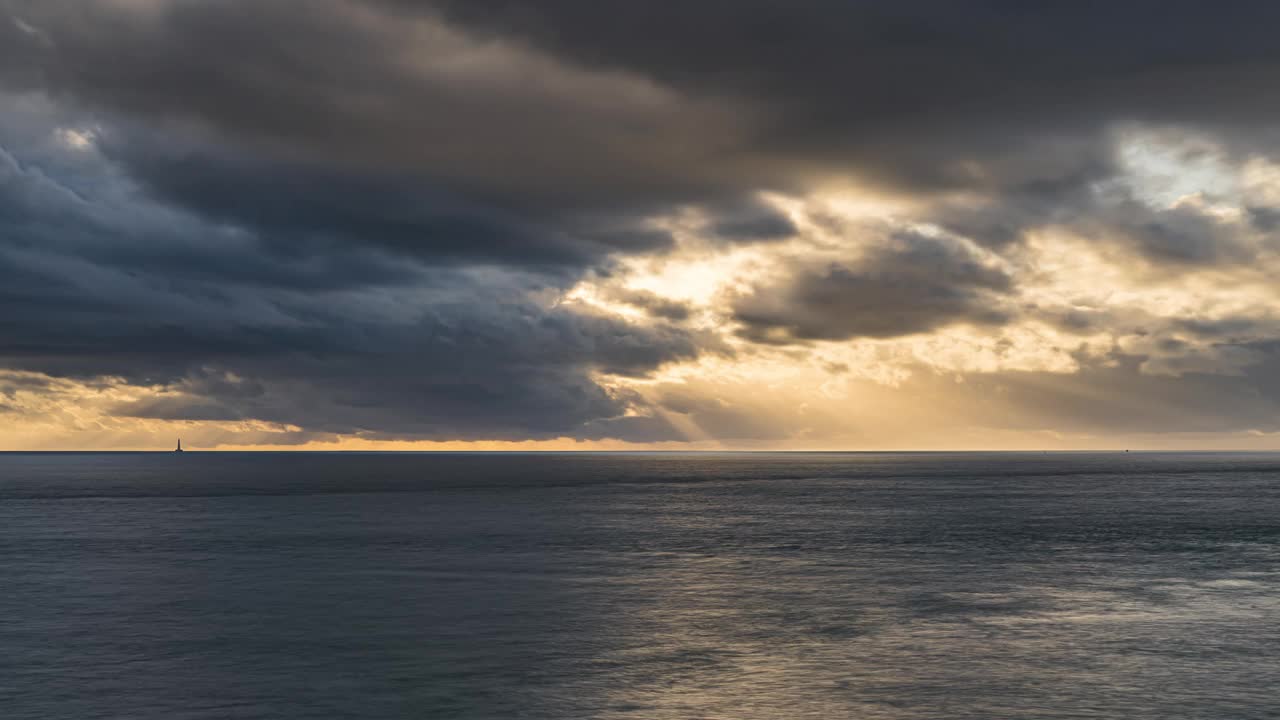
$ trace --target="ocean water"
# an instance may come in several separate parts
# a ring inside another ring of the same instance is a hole
[[[1280,718],[1280,455],[1212,454],[188,454],[0,454],[0,718],[18,719],[451,718],[785,719],[790,718]]]

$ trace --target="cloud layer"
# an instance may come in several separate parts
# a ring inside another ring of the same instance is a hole
[[[1279,268],[1280,140],[1274,130],[1280,50],[1269,35],[1280,13],[1272,3],[974,3],[688,2],[660,8],[648,3],[331,0],[292,3],[189,0],[0,0],[0,372],[0,410],[27,427],[74,426],[79,438],[119,431],[128,446],[173,426],[205,429],[209,444],[362,440],[554,440],[809,446],[1007,443],[1019,431],[1087,446],[1113,434],[1280,432],[1280,391],[1270,379],[1280,340],[1271,279]],[[853,405],[904,418],[876,431]],[[68,419],[53,409],[79,397],[94,416]],[[926,431],[922,407],[946,407],[947,420]]]

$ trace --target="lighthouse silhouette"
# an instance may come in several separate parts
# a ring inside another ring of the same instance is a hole
[[[179,453],[184,452],[181,444],[181,440],[182,439],[178,438],[177,443],[177,445],[174,451],[175,452]]]

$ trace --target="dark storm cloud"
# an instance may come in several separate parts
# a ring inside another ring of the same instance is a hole
[[[501,41],[476,41],[426,16],[406,19],[372,3],[315,0],[293,3],[158,2],[154,3],[8,2],[11,15],[49,39],[41,42],[12,23],[2,29],[12,83],[28,82],[98,108],[164,121],[166,131],[187,122],[262,158],[414,180],[520,209],[627,207],[675,202],[721,193],[731,155],[746,118],[735,106],[679,95],[640,76],[601,73],[557,63]]]
[[[693,338],[671,328],[638,329],[604,318],[527,308],[498,313],[456,307],[438,309],[434,316],[403,327],[369,330],[363,346],[257,357],[237,356],[218,360],[216,366],[191,369],[187,377],[171,385],[173,394],[118,409],[122,414],[170,419],[253,419],[297,425],[312,431],[437,439],[475,437],[508,439],[591,435],[588,424],[622,416],[635,397],[608,393],[587,377],[590,370],[599,369],[621,374],[643,374],[665,361],[696,354]]]
[[[921,219],[997,252],[1007,252],[1036,227],[1061,226],[1178,271],[1252,263],[1261,245],[1195,207],[1153,210],[1109,185],[1122,171],[1110,133],[1119,122],[1158,123],[1218,132],[1231,152],[1273,154],[1280,7],[1272,3],[1136,2],[801,2],[692,0],[676,4],[580,0],[400,2],[396,1],[0,0],[0,360],[5,366],[84,378],[117,376],[170,393],[120,410],[141,417],[270,420],[318,432],[404,437],[674,437],[667,422],[634,412],[640,399],[608,391],[592,379],[598,371],[636,376],[715,348],[681,326],[687,307],[641,293],[618,299],[648,311],[651,322],[632,324],[549,301],[588,271],[606,274],[616,255],[663,252],[673,239],[654,219],[692,206],[706,217],[702,232],[724,243],[779,241],[797,233],[792,220],[758,201],[764,191],[801,192],[825,179],[850,177],[929,199]],[[744,337],[769,342],[899,336],[959,323],[1000,325],[1015,279],[966,245],[908,233],[860,258],[795,263],[784,282],[756,287],[733,306]],[[746,437],[765,436],[713,403],[689,411]],[[1276,208],[1250,208],[1254,230],[1271,232]]]
[[[663,239],[637,228],[584,225],[580,216],[636,218],[681,203],[725,203],[727,216],[709,223],[711,233],[742,240],[782,237],[793,231],[783,216],[732,211],[759,190],[795,188],[807,176],[853,173],[912,190],[966,189],[994,197],[988,216],[950,218],[982,243],[1008,243],[1029,222],[1116,170],[1103,133],[1119,121],[1140,120],[1252,129],[1239,139],[1263,133],[1275,108],[1270,91],[1279,54],[1267,30],[1280,11],[1268,3],[1237,3],[1226,9],[1195,2],[1078,3],[798,2],[695,0],[675,7],[562,0],[535,3],[306,0],[300,3],[11,1],[5,62],[12,82],[39,86],[92,107],[149,119],[167,133],[185,124],[204,129],[214,150],[174,158],[138,142],[118,150],[118,159],[157,193],[194,208],[246,221],[315,215],[313,224],[455,258],[461,249],[522,263],[525,253],[578,263],[593,254],[661,248]],[[1152,246],[1176,260],[1196,251],[1174,231]]]
[[[1053,3],[911,1],[907,2],[799,2],[694,0],[659,9],[646,2],[597,3],[588,0],[425,2],[314,0],[296,3],[7,1],[13,21],[5,29],[7,73],[93,104],[150,117],[188,118],[261,152],[349,167],[420,174],[451,189],[521,205],[593,207],[699,199],[789,183],[799,168],[866,172],[914,187],[1004,187],[1054,181],[1094,157],[1089,140],[1117,120],[1264,126],[1277,108],[1270,92],[1279,51],[1268,32],[1280,14],[1272,3],[1242,2],[1223,7],[1203,2]]]
[[[439,23],[430,3],[345,2],[261,3],[163,2],[125,4],[9,1],[10,13],[39,36],[12,22],[5,27],[7,75],[99,107],[172,122],[188,120],[266,159],[379,173],[524,209],[654,206],[790,185],[799,169],[869,173],[914,187],[1005,187],[1055,181],[1091,156],[1089,138],[1118,119],[1244,122],[1268,117],[1269,65],[1278,54],[1265,29],[1278,11],[1268,4],[1240,4],[1226,10],[1193,3],[1064,4],[970,3],[692,2],[660,11],[644,3],[442,3],[447,17],[475,38]],[[555,62],[530,54],[522,42],[561,58]],[[1135,34],[1128,29],[1155,21],[1161,31]]]
[[[1,96],[24,112],[3,119],[11,131],[0,150],[0,355],[7,366],[82,378],[115,375],[137,384],[181,389],[121,413],[175,419],[254,419],[298,425],[308,431],[432,438],[604,437],[614,432],[661,440],[671,433],[663,423],[619,418],[635,400],[607,392],[590,378],[596,373],[640,374],[699,351],[690,335],[666,326],[635,327],[531,301],[528,295],[563,290],[586,267],[606,268],[609,254],[669,248],[671,237],[647,221],[652,208],[720,193],[714,183],[684,172],[686,157],[719,150],[726,115],[713,104],[690,102],[635,79],[598,77],[491,45],[477,45],[431,22],[404,25],[352,2],[299,3],[3,3],[9,14],[0,25],[0,78],[30,94]],[[270,390],[252,398],[183,384],[207,368],[251,378]],[[91,148],[71,152],[49,139],[59,126],[92,134]],[[478,264],[510,268],[479,281],[462,277]],[[674,303],[653,303],[654,317],[681,319]],[[716,137],[702,135],[714,120]]]
[[[757,99],[787,114],[788,131],[769,136],[778,148],[796,152],[844,153],[892,180],[916,186],[966,186],[991,182],[994,174],[1026,181],[1040,175],[1034,159],[1046,139],[1072,140],[1121,119],[1266,124],[1278,107],[1270,92],[1280,54],[1269,30],[1280,18],[1280,7],[1266,2],[1219,3],[1152,0],[1119,3],[914,0],[891,2],[810,0],[800,2],[695,0],[655,13],[650,4],[557,0],[529,4],[512,0],[442,0],[449,19],[503,37],[519,36],[575,62],[642,72],[674,86],[697,92],[730,92]],[[415,3],[388,2],[406,9]]]
[[[8,367],[82,378],[115,375],[135,384],[170,388],[174,394],[134,407],[121,408],[122,414],[173,419],[254,419],[298,425],[311,431],[396,433],[416,437],[524,437],[582,433],[585,423],[623,415],[630,400],[608,393],[589,378],[594,371],[640,376],[665,362],[695,356],[700,344],[688,333],[666,325],[632,326],[617,320],[533,303],[524,296],[539,280],[496,277],[480,279],[417,269],[418,285],[386,284],[352,288],[347,277],[327,288],[283,283],[263,286],[259,276],[237,271],[220,276],[191,272],[180,276],[148,262],[94,263],[49,247],[0,253],[0,295],[7,310],[0,322],[0,357]],[[245,250],[241,262],[255,262],[256,252]],[[198,267],[199,253],[187,258]]]
[[[374,247],[444,263],[487,262],[543,267],[548,270],[585,265],[615,251],[642,252],[669,248],[671,238],[638,222],[622,223],[614,232],[582,222],[553,225],[461,197],[411,177],[337,171],[323,166],[269,163],[213,147],[160,147],[134,136],[124,143],[107,136],[102,145],[103,152],[129,168],[131,176],[162,200],[192,210],[211,220],[255,229],[278,253],[295,254],[363,246]]]
[[[835,262],[798,268],[777,287],[759,287],[734,302],[734,315],[746,337],[766,342],[787,342],[809,340],[841,340],[856,337],[892,337],[923,332],[958,322],[988,325],[1001,324],[1009,319],[1000,308],[1001,296],[1012,288],[1013,280],[1005,271],[987,264],[971,250],[952,241],[900,231],[884,246],[872,248],[865,257],[847,265]]]
[[[731,206],[712,208],[714,219],[703,229],[709,236],[725,240],[742,242],[779,240],[794,236],[798,231],[793,221],[783,213],[756,199],[750,199]]]
[[[107,376],[166,392],[156,398],[116,408],[119,415],[184,420],[260,420],[302,427],[307,438],[326,433],[360,433],[368,437],[449,438],[597,437],[634,431],[647,438],[671,435],[658,421],[621,420],[638,399],[597,385],[593,373],[641,376],[666,362],[694,356],[711,344],[665,322],[636,325],[536,298],[562,289],[569,275],[460,265],[435,266],[385,240],[328,242],[319,224],[312,237],[285,222],[214,224],[209,213],[175,209],[141,192],[94,146],[77,147],[52,129],[71,118],[39,98],[11,96],[12,114],[0,135],[0,362],[6,367],[92,381]]]
[[[1239,242],[1238,235],[1222,223],[1200,212],[1184,209],[1176,209],[1153,214],[1149,220],[1123,226],[1139,253],[1155,262],[1185,265],[1217,265],[1225,262],[1250,260],[1253,254]]]
[[[964,191],[963,202],[944,201],[926,211],[923,218],[997,250],[1021,241],[1028,231],[1047,226],[1069,226],[1085,237],[1129,250],[1147,262],[1182,268],[1251,262],[1258,249],[1216,219],[1189,207],[1153,211],[1113,182],[1125,171],[1116,155],[1115,128],[1133,123],[1211,131],[1230,152],[1276,156],[1280,143],[1272,122],[1280,108],[1269,89],[1280,77],[1280,52],[1267,29],[1280,19],[1280,7],[1266,2],[1242,2],[1226,7],[1204,2],[1050,3],[913,1],[905,2],[796,2],[695,0],[658,13],[641,3],[601,4],[585,0],[444,2],[438,3],[451,21],[494,37],[518,37],[569,61],[645,74],[684,92],[735,96],[769,111],[768,132],[757,136],[749,151],[787,177],[785,169],[802,167],[818,175],[847,173],[914,194]],[[1256,207],[1251,214],[1259,230],[1267,231],[1271,208]]]
[[[9,366],[77,377],[122,376],[132,383],[168,388],[169,395],[118,409],[120,415],[193,420],[253,419],[296,425],[315,432],[365,433],[439,439],[454,437],[515,438],[582,434],[587,423],[623,415],[632,399],[607,392],[589,378],[594,371],[640,376],[667,361],[694,356],[699,350],[695,338],[673,327],[635,327],[613,319],[522,303],[516,296],[488,308],[493,292],[484,286],[451,288],[449,301],[426,302],[411,292],[386,298],[393,303],[421,304],[421,310],[398,321],[381,314],[363,317],[342,307],[343,302],[377,302],[377,297],[262,299],[276,314],[259,319],[246,315],[218,327],[206,322],[187,327],[180,299],[159,291],[151,303],[130,306],[131,323],[118,320],[111,309],[81,323],[81,309],[49,309],[5,322],[5,338],[22,337],[21,345],[0,343],[0,354]]]

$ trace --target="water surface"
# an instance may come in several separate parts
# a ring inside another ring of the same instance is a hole
[[[0,716],[11,719],[436,718],[760,718],[1275,718],[1280,712],[1280,454],[599,454],[188,454],[0,454]]]

